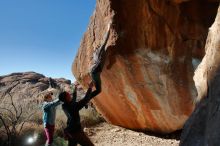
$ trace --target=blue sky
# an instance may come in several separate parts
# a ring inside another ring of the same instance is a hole
[[[0,0],[0,76],[15,72],[20,72],[33,71],[55,78],[63,77],[69,79],[74,80],[71,70],[71,66],[80,44],[81,39],[87,29],[90,19],[95,7],[95,0]]]

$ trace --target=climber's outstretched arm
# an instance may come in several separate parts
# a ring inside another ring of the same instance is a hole
[[[107,29],[107,31],[104,37],[104,40],[102,44],[99,48],[97,48],[93,54],[93,65],[91,67],[91,73],[100,72],[101,72],[105,61],[106,53],[106,45],[109,37],[110,31],[110,27],[111,23],[109,23]]]
[[[106,53],[106,46],[110,33],[110,29],[111,23],[108,24],[108,25],[106,34],[105,34],[103,43],[101,45],[96,51],[93,57],[94,61],[94,65],[92,67],[90,74],[93,82],[95,86],[96,90],[91,93],[91,96],[92,98],[99,94],[101,91],[101,81],[100,74],[102,71],[102,69],[104,65]]]
[[[107,28],[107,32],[105,34],[103,38],[103,41],[100,47],[101,48],[97,48],[101,50],[104,49],[107,43],[110,33],[110,29],[111,23],[109,23]],[[106,50],[106,49],[105,48],[105,50]]]

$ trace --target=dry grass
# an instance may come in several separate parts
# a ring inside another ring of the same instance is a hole
[[[89,106],[88,109],[83,108],[80,112],[82,126],[85,127],[89,127],[100,123],[104,121],[104,120],[100,115],[93,107]],[[61,136],[64,128],[66,127],[66,123],[67,119],[66,116],[60,107],[57,110],[56,124],[57,134],[59,136]]]
[[[96,108],[94,108],[90,106],[89,105],[88,109],[83,108],[80,112],[81,118],[81,122],[83,126],[84,127],[88,127],[93,126],[102,122],[104,122],[104,120],[102,116],[94,109]]]
[[[42,120],[42,111],[40,107],[40,102],[39,104],[37,99],[33,101],[33,98],[27,99],[26,100],[22,99],[19,101],[15,96],[15,106],[20,108],[20,106],[21,106],[24,112],[24,117],[22,117],[21,122],[22,123],[23,118],[27,115],[31,114],[31,118],[27,120],[20,134],[17,138],[18,142],[17,141],[18,146],[20,145],[24,146],[27,145],[27,138],[36,134],[38,135],[38,138],[36,142],[31,146],[39,146],[44,145],[45,141],[44,130]],[[67,143],[62,139],[63,135],[63,131],[66,126],[66,122],[67,120],[66,116],[62,110],[60,105],[59,107],[58,105],[57,111],[57,115],[55,125],[56,127],[54,136],[56,145],[59,146],[66,146]],[[102,117],[97,113],[95,109],[90,106],[89,106],[88,110],[83,108],[80,112],[81,118],[81,122],[83,127],[89,127],[97,124],[104,121]],[[4,131],[4,127],[2,127],[2,123],[0,121],[0,146],[1,146],[5,145],[4,141],[7,139],[7,135],[2,131]],[[10,108],[12,107],[7,106],[10,102],[9,103],[6,99],[5,102],[1,103],[1,107],[5,107]],[[18,122],[17,127],[18,127],[22,126]]]

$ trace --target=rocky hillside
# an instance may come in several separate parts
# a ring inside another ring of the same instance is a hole
[[[63,78],[57,79],[52,79],[44,76],[44,75],[33,72],[26,72],[22,73],[13,73],[8,75],[2,76],[0,76],[0,102],[5,106],[7,104],[3,104],[9,102],[9,97],[10,97],[8,93],[12,96],[15,103],[21,105],[27,109],[37,108],[41,100],[42,96],[47,91],[53,87],[54,88],[58,89],[69,90],[71,82],[70,80],[67,80]]]
[[[59,92],[63,90],[70,92],[72,91],[71,81],[63,78],[55,79],[50,78],[38,73],[32,72],[25,72],[23,73],[14,73],[4,76],[0,76],[0,146],[3,145],[5,146],[4,142],[6,142],[8,136],[13,136],[14,133],[17,139],[14,141],[15,138],[11,139],[12,142],[17,142],[13,145],[24,145],[23,140],[30,136],[31,133],[38,133],[40,138],[38,139],[39,143],[45,143],[43,127],[42,120],[42,110],[41,108],[42,98],[45,94],[49,92],[53,92],[53,98],[57,98]],[[103,118],[99,115],[90,103],[86,109],[83,108],[80,112],[82,126],[91,126],[101,122],[103,122]],[[56,131],[55,135],[63,135],[63,130],[66,126],[66,116],[59,105],[56,112],[57,113],[56,120]],[[86,94],[83,88],[79,86],[77,92],[77,100],[79,100]],[[7,127],[12,127],[7,135]],[[38,142],[36,145],[39,146]]]
[[[105,118],[110,123],[132,129],[140,129],[163,133],[169,133],[181,128],[193,110],[197,94],[193,79],[193,73],[205,54],[205,45],[209,27],[213,23],[217,13],[217,9],[219,4],[219,0],[126,0],[97,0],[96,8],[91,19],[88,29],[83,38],[79,50],[72,67],[73,72],[77,80],[86,85],[90,79],[88,75],[90,66],[92,62],[92,55],[97,46],[101,43],[104,34],[109,21],[113,22],[111,29],[110,38],[107,45],[107,59],[101,76],[102,80],[102,93],[96,97],[94,102],[100,112]]]

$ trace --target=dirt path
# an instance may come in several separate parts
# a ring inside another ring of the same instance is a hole
[[[179,144],[179,140],[173,139],[166,139],[148,135],[144,134],[145,133],[136,132],[126,129],[116,126],[111,125],[106,123],[102,123],[94,127],[89,128],[85,128],[85,132],[89,135],[90,138],[96,146],[178,146]]]

